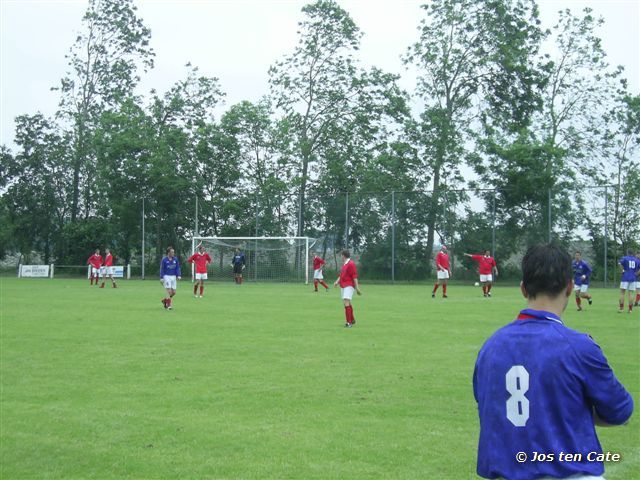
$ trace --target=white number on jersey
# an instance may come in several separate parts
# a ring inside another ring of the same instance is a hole
[[[634,260],[631,260],[628,262],[629,270],[635,270],[636,266],[636,264]]]
[[[525,395],[529,388],[529,373],[522,365],[513,365],[506,375],[506,389],[511,395],[506,403],[506,415],[513,425],[517,427],[524,427],[529,417],[529,401]]]

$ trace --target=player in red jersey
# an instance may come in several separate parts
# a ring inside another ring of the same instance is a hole
[[[358,295],[362,295],[359,288],[357,271],[355,263],[350,257],[350,251],[345,249],[341,253],[343,264],[338,279],[334,282],[334,286],[340,284],[341,290],[341,294],[345,308],[345,314],[346,320],[345,327],[351,328],[356,323],[351,302],[354,290]]]
[[[464,253],[464,255],[469,257],[478,263],[478,268],[484,297],[491,297],[491,293],[490,293],[493,281],[493,274],[498,275],[497,265],[494,258],[490,256],[490,251],[486,249],[484,255],[475,255]]]
[[[198,247],[198,251],[188,258],[187,262],[195,264],[196,268],[194,288],[194,297],[198,298],[197,290],[199,284],[200,292],[199,298],[202,298],[204,289],[204,280],[208,279],[207,270],[208,264],[212,262],[210,255],[205,250],[205,248],[201,243]]]
[[[437,280],[433,289],[431,297],[435,299],[435,294],[437,290],[439,285],[442,284],[443,298],[447,298],[447,282],[451,275],[449,255],[448,255],[446,246],[442,244],[441,250],[436,256],[435,260],[437,273]]]
[[[318,292],[318,284],[321,284],[325,289],[328,293],[329,287],[326,283],[323,278],[323,273],[322,268],[325,263],[324,259],[323,259],[316,254],[315,253],[313,257],[314,281],[314,292]]]
[[[113,264],[115,259],[108,248],[105,251],[105,256],[103,264],[103,271],[102,282],[100,288],[105,288],[105,280],[108,275],[111,280],[112,284],[112,288],[118,288],[114,278],[114,268]]]
[[[95,277],[95,285],[97,286],[99,282],[100,270],[102,265],[103,259],[100,254],[100,250],[96,249],[93,255],[91,255],[88,259],[86,264],[91,265],[90,284],[93,285]]]

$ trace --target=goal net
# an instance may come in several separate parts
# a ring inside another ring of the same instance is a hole
[[[192,244],[192,253],[198,251],[198,245],[202,244],[213,260],[208,267],[208,280],[219,280],[230,281],[234,278],[232,262],[236,247],[245,255],[245,268],[242,273],[245,281],[266,282],[301,282],[308,283],[311,274],[309,252],[317,240],[309,237],[193,237]],[[195,277],[195,266],[191,265],[192,278]]]

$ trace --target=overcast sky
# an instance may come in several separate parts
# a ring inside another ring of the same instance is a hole
[[[143,77],[138,93],[146,93],[153,87],[162,93],[187,73],[184,66],[189,61],[200,68],[202,75],[219,77],[223,92],[227,93],[225,104],[229,106],[243,100],[254,101],[268,93],[267,72],[270,65],[292,51],[296,43],[297,24],[302,18],[300,10],[309,1],[293,0],[137,0],[138,13],[152,33],[151,44],[156,53],[156,68]],[[73,0],[0,0],[0,143],[12,146],[14,135],[14,119],[17,115],[41,112],[48,116],[56,111],[58,95],[49,88],[57,85],[67,69],[65,56],[81,28],[81,20],[88,2]],[[410,90],[416,82],[404,69],[399,57],[417,37],[417,27],[423,14],[418,6],[426,1],[406,0],[337,0],[347,10],[364,34],[360,56],[364,65],[375,65],[387,71],[403,75],[402,86]],[[605,19],[605,25],[599,32],[612,65],[624,65],[632,93],[640,94],[640,0],[539,0],[541,18],[545,27],[554,26],[559,9],[570,8],[576,12],[588,6]]]

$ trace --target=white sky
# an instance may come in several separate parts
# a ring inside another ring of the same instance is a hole
[[[147,93],[152,87],[163,93],[176,81],[185,77],[187,61],[199,67],[201,74],[219,78],[222,89],[227,95],[225,102],[228,107],[242,100],[256,101],[268,92],[268,69],[275,61],[292,52],[297,40],[297,23],[302,19],[301,8],[311,1],[289,0],[137,0],[138,14],[152,31],[151,45],[156,53],[155,68],[143,77],[138,93]],[[87,7],[87,1],[65,0],[0,0],[0,143],[13,146],[14,119],[17,115],[41,112],[48,116],[56,111],[58,95],[49,89],[57,84],[68,69],[65,57],[81,28],[81,19]],[[386,71],[403,75],[402,86],[410,91],[415,83],[400,61],[408,46],[417,39],[417,27],[423,15],[419,5],[426,2],[413,0],[338,0],[364,33],[360,57],[364,65],[375,65]],[[570,8],[576,12],[587,6],[593,8],[595,14],[605,18],[605,25],[599,32],[611,64],[624,66],[632,94],[640,94],[640,0],[539,0],[543,25],[550,28],[555,24],[558,9]]]

